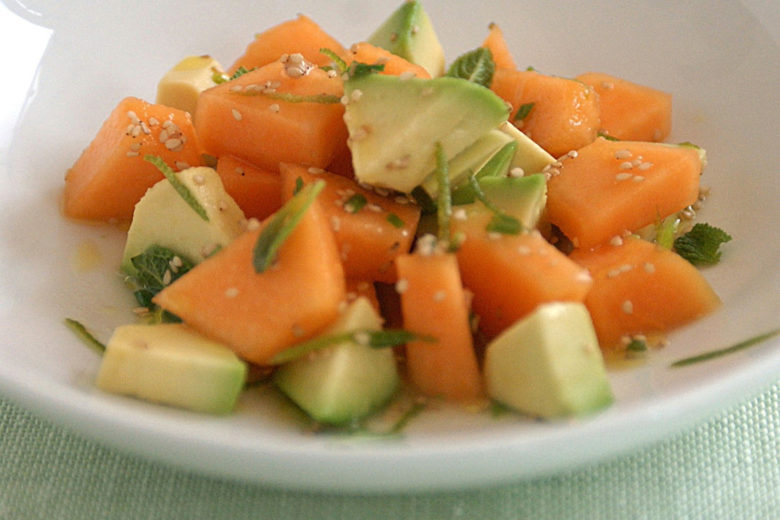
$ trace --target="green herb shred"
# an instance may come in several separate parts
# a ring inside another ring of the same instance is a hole
[[[367,200],[365,196],[359,193],[356,193],[349,198],[343,205],[344,210],[349,213],[356,214],[367,204]]]
[[[107,346],[95,338],[93,334],[91,334],[83,324],[76,320],[70,318],[66,318],[65,323],[68,328],[75,333],[77,337],[81,340],[88,346],[101,354],[105,352]]]
[[[691,365],[697,363],[717,358],[740,351],[757,344],[772,338],[780,334],[780,329],[776,329],[766,333],[758,335],[723,349],[714,350],[690,357],[681,359],[671,363],[670,367],[677,368]]]
[[[263,229],[255,245],[253,252],[253,265],[256,272],[261,273],[268,269],[273,263],[282,245],[295,228],[316,197],[321,192],[325,185],[325,181],[320,180],[308,185],[295,195],[277,212]]]
[[[329,57],[333,61],[334,65],[333,70],[335,70],[341,74],[347,71],[348,67],[347,63],[336,53],[332,50],[328,48],[320,48],[319,52]]]
[[[163,159],[158,156],[149,155],[145,155],[144,160],[153,164],[159,169],[181,197],[204,221],[208,222],[209,218],[205,209],[195,197],[187,186],[180,181],[173,169],[168,166]]]
[[[521,121],[528,117],[535,105],[535,103],[531,102],[530,103],[526,103],[520,106],[512,120],[516,121]]]
[[[394,213],[390,213],[387,217],[387,221],[396,228],[403,228],[405,224],[404,223],[404,222],[399,216]]]
[[[450,184],[449,179],[448,162],[442,144],[438,141],[435,148],[436,160],[436,169],[435,174],[437,182],[437,211],[438,239],[441,243],[449,247],[451,237],[450,220],[452,214]]]

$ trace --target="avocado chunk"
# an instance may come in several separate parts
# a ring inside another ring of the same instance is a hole
[[[157,88],[156,103],[187,111],[191,114],[195,113],[197,102],[201,92],[216,85],[213,74],[222,74],[222,67],[215,59],[207,55],[200,56],[190,56],[183,59],[165,74],[159,82]]]
[[[388,75],[366,74],[353,77],[345,82],[346,108],[344,117],[349,133],[348,143],[350,148],[356,177],[361,182],[409,193],[433,172],[436,166],[436,144],[440,142],[448,161],[507,119],[508,109],[505,103],[489,89],[463,79],[444,77],[432,79],[404,78]]]
[[[484,369],[488,394],[491,398],[523,413],[542,418],[552,418],[590,413],[605,407],[613,402],[613,396],[602,357],[590,317],[582,303],[556,302],[542,305],[529,315],[516,323],[491,342],[487,347]]]
[[[112,335],[103,356],[97,379],[97,386],[104,391],[130,396],[200,412],[223,414],[233,410],[239,394],[243,388],[247,373],[247,365],[225,346],[206,338],[184,325],[171,323],[155,325],[124,325],[117,328]]]
[[[432,77],[441,76],[445,70],[445,58],[443,48],[436,34],[429,17],[418,0],[405,1],[368,39],[369,43],[384,49],[426,69]]]
[[[392,348],[375,349],[369,346],[346,340],[320,350],[313,351],[278,368],[274,375],[273,380],[276,386],[311,417],[320,423],[338,425],[355,421],[372,413],[388,402],[398,387],[400,381]],[[366,298],[360,296],[348,307],[336,322],[323,332],[322,336],[335,335],[362,330],[381,330],[382,320]]]
[[[131,259],[145,251],[149,246],[156,245],[169,249],[194,263],[198,263],[220,248],[228,244],[245,230],[246,220],[242,210],[226,192],[216,171],[207,167],[192,167],[176,173],[177,178],[189,191],[193,197],[205,210],[208,220],[203,219],[179,193],[167,179],[162,180],[149,189],[136,205],[127,236],[121,267],[128,275],[136,274]]]
[[[535,174],[523,177],[484,177],[479,180],[479,185],[486,198],[505,213],[518,219],[526,229],[531,229],[536,227],[546,206],[547,192],[546,180],[543,174]]]
[[[512,138],[505,133],[497,129],[492,129],[453,158],[448,164],[448,172],[450,180],[450,186],[457,186],[465,182],[468,176],[476,172],[480,172],[502,147],[513,142]],[[438,185],[435,173],[432,172],[423,182],[421,186],[433,200],[437,197]]]
[[[545,167],[555,162],[555,158],[543,149],[539,145],[509,122],[507,121],[500,126],[500,130],[505,133],[517,142],[518,146],[513,159],[510,165],[510,169],[520,168],[526,174],[541,173]]]

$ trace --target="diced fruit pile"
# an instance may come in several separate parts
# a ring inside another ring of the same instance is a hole
[[[402,386],[416,396],[472,404],[493,400],[527,415],[548,418],[593,412],[613,402],[602,353],[652,345],[668,331],[714,311],[720,301],[696,267],[676,252],[673,241],[685,233],[703,198],[700,180],[706,156],[698,146],[662,143],[670,132],[671,95],[599,72],[567,79],[516,66],[500,28],[492,23],[483,44],[446,67],[444,53],[429,18],[418,1],[404,2],[370,38],[347,48],[302,14],[257,35],[226,73],[211,56],[186,57],[160,80],[155,104],[131,97],[121,101],[65,177],[64,214],[75,219],[130,222],[121,268],[135,292],[145,323],[120,327],[108,342],[97,382],[101,389],[201,411],[231,412],[250,375],[263,369],[277,388],[320,424],[353,424],[390,404]]]

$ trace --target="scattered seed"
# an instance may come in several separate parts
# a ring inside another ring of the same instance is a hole
[[[231,109],[232,114],[235,120],[240,121],[242,120],[242,115],[237,109],[233,108],[234,109]]]

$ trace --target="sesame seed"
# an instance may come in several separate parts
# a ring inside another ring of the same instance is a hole
[[[168,138],[169,137],[169,133],[167,129],[164,129],[159,133],[158,138],[160,142],[165,142]]]
[[[175,267],[179,267],[183,266],[183,262],[182,258],[177,255],[176,255],[171,259],[170,264]]]
[[[404,72],[399,75],[399,79],[404,81],[407,80],[411,79],[415,77],[415,73],[413,71],[409,70]]]
[[[235,86],[231,86],[229,89],[230,92],[239,92],[243,90],[243,87],[240,85],[233,85]],[[246,90],[250,90],[250,88],[250,87],[254,87],[256,85],[248,85]],[[251,89],[251,90],[255,90],[253,89]]]
[[[370,211],[378,213],[384,211],[382,207],[374,203],[370,203],[366,205],[366,208]]]
[[[232,114],[235,120],[240,121],[241,121],[242,117],[242,115],[237,109],[233,108],[234,109],[231,109]]]
[[[576,158],[578,155],[578,151],[576,150],[570,150],[567,154],[568,157],[571,158]]]
[[[617,181],[622,181],[630,179],[634,176],[633,175],[629,173],[620,173],[615,176],[615,177]]]
[[[350,97],[351,101],[355,102],[359,101],[363,94],[362,90],[358,89],[356,89],[351,92]]]
[[[288,59],[289,63],[298,64],[304,63],[304,58],[302,54],[300,53],[295,53],[290,55],[289,55]]]
[[[651,262],[647,262],[643,265],[644,271],[650,274],[651,274],[655,272],[655,268],[654,264],[650,263]]]
[[[164,129],[168,129],[176,125],[170,119],[163,122],[162,126]]]
[[[149,135],[151,132],[150,128],[148,126],[145,122],[141,122],[140,125],[141,129],[145,135]]]
[[[395,289],[398,294],[402,294],[408,289],[409,285],[409,281],[406,279],[400,279],[396,282],[395,287]]]
[[[334,78],[338,76],[338,72],[334,69],[332,69],[327,71],[327,76],[330,78]]]
[[[641,182],[645,180],[645,176],[635,175],[632,180],[635,182]]]
[[[270,110],[275,113],[279,113],[280,111],[280,105],[278,104],[273,104],[269,106],[269,110]]]
[[[612,237],[610,241],[609,240],[610,245],[615,246],[619,246],[623,245],[623,239],[619,236],[616,236]]]
[[[646,171],[647,170],[651,167],[653,166],[653,164],[649,162],[643,162],[638,165],[638,169],[642,171]]]
[[[260,221],[256,218],[252,218],[248,219],[247,222],[246,227],[248,231],[253,231],[259,229],[260,225]]]
[[[495,232],[489,232],[487,235],[489,240],[497,240],[501,239],[502,235],[501,233]]]
[[[523,168],[519,167],[515,167],[510,169],[509,174],[510,177],[514,177],[516,178],[523,177],[525,174]]]
[[[621,307],[622,311],[626,314],[632,314],[633,312],[633,303],[629,300],[625,300],[621,305]]]
[[[135,112],[131,110],[129,110],[126,114],[134,124],[139,124],[140,120]]]
[[[627,159],[631,157],[632,157],[632,152],[627,149],[623,149],[618,151],[615,153],[615,158],[619,160]]]
[[[238,288],[234,287],[231,287],[227,289],[226,288],[225,295],[227,298],[234,298],[238,296],[239,292]]]
[[[159,120],[154,117],[150,117],[148,121],[150,126],[155,126],[159,125]]]
[[[193,176],[193,182],[197,185],[203,185],[205,182],[205,177],[201,174],[197,174]]]
[[[622,162],[619,167],[621,168],[619,169],[632,169],[634,165],[633,164],[632,162],[626,161],[627,162]]]
[[[446,292],[443,290],[439,290],[434,293],[433,298],[434,302],[439,302],[443,301],[446,297]]]
[[[457,208],[453,213],[452,215],[453,219],[460,221],[464,221],[467,220],[467,213],[465,209],[463,208]]]
[[[190,166],[187,162],[181,161],[175,161],[175,165],[179,170],[183,170],[189,168]]]
[[[181,139],[175,138],[171,138],[167,140],[166,139],[165,143],[165,147],[169,150],[176,150],[176,149],[181,147],[183,143]]]
[[[353,337],[354,341],[360,345],[368,345],[370,341],[370,336],[368,332],[363,331],[359,331],[355,333],[354,332]]]
[[[435,235],[429,234],[425,234],[417,240],[416,251],[422,256],[430,256],[434,254],[436,247],[437,242]]]
[[[140,155],[138,151],[129,151],[125,153],[127,157],[136,157]]]
[[[525,256],[530,255],[532,251],[529,247],[524,245],[519,245],[521,246],[518,246],[517,250],[519,254]]]
[[[610,90],[614,88],[614,84],[613,82],[609,82],[605,81],[601,83],[601,85],[602,87],[607,90]]]
[[[309,167],[307,171],[308,171],[308,173],[316,175],[324,173],[326,171],[321,168],[313,167]]]
[[[135,151],[139,151],[141,147],[141,143],[137,142],[133,142],[130,146],[130,150]]]
[[[166,270],[163,275],[162,280],[163,285],[166,286],[170,284],[172,280],[172,275],[171,271],[166,269]]]
[[[349,100],[350,101],[348,96],[345,95],[340,98],[340,103],[345,106],[349,104]]]
[[[335,216],[331,216],[330,220],[331,226],[334,232],[338,232],[340,229],[340,221],[339,217],[334,215]]]
[[[141,134],[142,130],[141,126],[139,125],[135,125],[133,129],[132,134],[133,137],[137,137]]]

